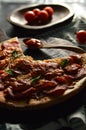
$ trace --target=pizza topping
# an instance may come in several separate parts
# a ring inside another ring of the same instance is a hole
[[[67,88],[66,89],[65,85],[61,86],[58,86],[53,89],[49,90],[50,91],[45,91],[46,94],[53,96],[59,96],[63,94]]]
[[[3,69],[7,67],[9,63],[9,59],[2,59],[4,60],[0,60],[0,69]]]
[[[12,92],[14,91],[10,88],[8,88],[4,91],[6,96],[6,97],[10,97],[16,99],[16,98],[19,99],[28,97],[32,97],[33,93],[37,90],[36,89],[32,87],[30,88],[29,88],[21,92],[15,93]]]
[[[83,66],[83,68],[79,69],[77,73],[73,75],[74,79],[77,80],[75,79],[80,79],[84,77],[85,75],[86,77],[86,70]]]
[[[69,61],[68,59],[64,59],[63,61],[62,59],[61,66],[63,68],[68,65]]]
[[[11,82],[9,82],[9,86],[13,86],[11,88],[14,95],[14,97],[18,98],[23,97],[30,97],[29,93],[30,91],[32,96],[33,94],[35,99],[37,94],[38,96],[38,93],[44,94],[43,93],[50,95],[60,95],[64,93],[67,88],[72,89],[73,87],[73,83],[75,80],[73,79],[79,78],[85,74],[83,71],[82,66],[80,64],[74,63],[70,64],[69,59],[64,59],[61,61],[61,68],[57,63],[47,62],[42,62],[38,61],[33,63],[34,62],[29,62],[30,66],[31,64],[31,69],[28,73],[21,77],[19,78],[23,78],[21,80],[17,79]],[[26,65],[27,62],[23,64],[23,59],[22,61],[21,59],[19,60],[18,58],[17,62],[15,62],[14,68],[18,67],[19,63],[22,63],[22,64],[25,68],[24,64]],[[38,70],[40,73],[42,75],[39,75]],[[29,66],[27,66],[27,69],[29,69]],[[32,93],[33,89],[34,91],[32,95]],[[21,69],[23,70],[25,69],[23,68]],[[40,72],[45,72],[43,73]],[[21,68],[21,66],[19,67]],[[8,72],[10,72],[9,70]]]
[[[0,78],[0,90],[3,90],[4,88],[4,84]]]
[[[30,81],[21,81],[23,82],[16,81],[12,82],[12,81],[8,84],[11,86],[12,86],[13,93],[14,92],[20,92],[26,90],[31,87],[31,85]]]
[[[66,82],[68,83],[74,80],[73,76],[66,74],[63,75]]]
[[[5,80],[8,76],[8,74],[5,70],[0,74],[0,77],[4,82]]]
[[[71,55],[69,59],[70,59],[70,63],[72,64],[73,63],[79,63],[80,65],[81,59],[81,55]]]
[[[13,99],[18,98],[16,99],[27,98],[25,97],[38,99],[41,97],[46,96],[44,95],[53,96],[51,95],[57,96],[61,95],[68,89],[73,89],[73,87],[76,81],[77,78],[77,80],[79,79],[86,75],[86,71],[82,64],[81,57],[82,56],[76,55],[72,55],[66,58],[62,58],[56,61],[52,60],[43,60],[45,61],[38,60],[36,61],[31,58],[32,57],[20,55],[20,53],[16,48],[9,53],[13,57],[10,63],[6,62],[7,58],[6,60],[0,60],[1,63],[3,63],[2,61],[4,61],[5,69],[4,70],[6,71],[2,71],[2,66],[0,72],[0,77],[1,81],[4,81],[2,85],[2,82],[0,82],[0,88],[3,89],[6,97],[12,97]],[[8,48],[12,46],[10,45],[9,45]],[[8,52],[11,50],[7,50]]]
[[[6,71],[9,75],[14,76],[14,71],[10,69],[6,70]]]
[[[73,63],[75,64],[69,65],[64,68],[67,73],[70,74],[76,74],[81,67],[81,65],[77,64]]]
[[[15,50],[17,52],[21,55],[23,55],[23,53],[17,40],[17,38],[15,42],[14,38],[12,42],[9,41],[5,42],[4,41],[1,45],[1,53],[0,51],[2,59],[4,56],[4,58],[8,57],[12,58],[11,55],[15,56],[14,55]]]
[[[50,62],[46,63],[46,71],[49,70],[56,69],[58,67],[58,63],[53,62]]]
[[[13,97],[14,95],[11,88],[9,87],[4,91],[6,97],[7,95]]]
[[[34,78],[31,79],[31,83],[35,83],[40,80],[41,76],[42,75],[38,76]]]
[[[46,65],[44,61],[43,63],[39,61],[40,62],[34,62],[32,66],[33,69],[31,70],[31,74],[33,77],[37,77],[38,75],[42,75],[41,76],[45,73],[46,69]]]
[[[0,70],[0,75],[4,73],[5,71],[4,70]]]
[[[36,90],[34,87],[32,87],[26,90],[21,93],[21,96],[18,97],[23,97],[23,98],[32,96],[34,92],[35,94]],[[19,95],[14,95],[17,97]]]
[[[52,70],[54,71],[50,70],[44,74],[45,79],[48,79],[49,80],[57,76],[59,76],[63,75],[64,71],[65,70],[59,69],[54,69]]]
[[[13,42],[8,43],[10,42],[4,42],[1,46],[3,51],[5,48],[6,50],[11,49],[11,50],[15,48],[19,47],[19,45],[17,41],[13,41]]]
[[[66,81],[64,77],[65,76],[58,76],[54,79],[61,84],[66,83]]]
[[[6,58],[7,54],[7,52],[5,51],[1,51],[0,54],[0,60],[2,60]]]
[[[36,83],[36,88],[39,92],[39,90],[42,91],[40,90],[44,91],[42,90],[48,90],[55,87],[57,84],[56,82],[52,80],[52,81],[47,80],[43,79],[39,81],[37,85]]]
[[[18,51],[14,50],[12,53],[12,55],[14,58],[18,58],[19,56]]]
[[[72,83],[74,79],[73,76],[65,74],[61,75],[63,76],[57,76],[55,79],[56,82],[61,85],[64,84],[66,84],[66,88],[67,87]]]
[[[23,57],[19,58],[17,58],[14,63],[11,64],[10,67],[12,69],[15,71],[19,71],[19,72],[23,73],[27,74],[25,73],[29,73],[33,66],[33,62],[30,61],[30,58],[29,60]]]

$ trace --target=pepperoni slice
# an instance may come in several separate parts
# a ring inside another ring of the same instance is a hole
[[[11,97],[17,99],[29,97],[33,96],[32,95],[36,90],[36,89],[32,87],[22,92],[16,93],[14,94],[12,89],[11,88],[7,88],[5,91],[5,95],[8,97]]]
[[[58,86],[51,90],[47,91],[45,91],[46,94],[54,96],[59,96],[63,94],[67,88],[64,84],[63,86]]]
[[[70,63],[80,63],[81,59],[81,56],[79,55],[71,55],[70,58]]]
[[[50,89],[55,87],[57,84],[55,81],[43,80],[39,80],[41,81],[37,84],[36,89],[41,91],[44,90]]]
[[[70,65],[69,65],[65,67],[66,73],[71,74],[76,74],[81,67],[81,65],[77,64],[72,64]]]

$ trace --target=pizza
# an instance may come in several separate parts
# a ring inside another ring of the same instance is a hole
[[[86,53],[80,54],[70,55],[66,57],[59,57],[50,59],[40,60],[35,60],[30,56],[25,56],[22,51],[21,46],[17,37],[16,37],[9,40],[5,41],[0,44],[0,105],[3,106],[11,108],[16,108],[23,109],[27,108],[32,109],[45,108],[62,102],[66,100],[76,94],[82,89],[85,87],[86,81]]]

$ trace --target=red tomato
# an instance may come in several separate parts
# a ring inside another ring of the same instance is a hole
[[[33,8],[33,12],[37,15],[40,13],[40,9],[39,8],[35,8],[34,10]]]
[[[46,10],[48,13],[51,18],[54,12],[53,8],[49,6],[45,7],[44,10]]]
[[[33,24],[35,21],[36,16],[34,12],[32,11],[27,11],[24,15],[25,19],[27,20],[29,24]]]
[[[49,15],[48,15],[47,11],[43,10],[42,9],[38,15],[40,23],[45,24],[43,23],[47,23],[49,19]]]
[[[82,44],[86,43],[86,30],[81,30],[76,33],[76,38],[78,42]]]
[[[35,8],[34,10],[33,8],[33,12],[34,12],[36,16],[35,20],[35,24],[39,24],[39,18],[38,14],[40,13],[40,9],[39,8]]]

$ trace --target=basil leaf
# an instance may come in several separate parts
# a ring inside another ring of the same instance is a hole
[[[69,62],[69,60],[68,59],[64,59],[61,64],[62,69],[63,68],[67,66]]]
[[[12,53],[12,55],[14,58],[18,58],[19,56],[17,51],[15,49]]]
[[[33,83],[36,82],[40,80],[41,76],[37,76],[37,77],[31,79],[32,84]]]
[[[14,76],[14,74],[13,70],[9,69],[5,71],[10,75]]]

